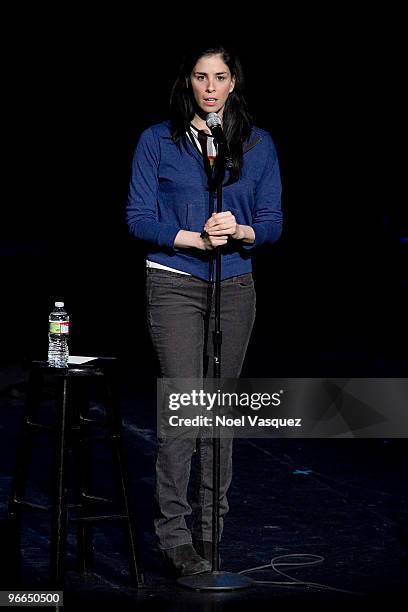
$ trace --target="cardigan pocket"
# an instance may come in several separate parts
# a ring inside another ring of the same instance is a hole
[[[176,224],[182,229],[188,229],[188,207],[185,202],[181,202],[177,199],[167,194],[161,194],[159,205],[159,221],[173,225]]]
[[[206,212],[209,212],[204,210],[201,202],[187,202],[187,208],[186,229],[190,231],[202,232],[205,224],[207,220]]]

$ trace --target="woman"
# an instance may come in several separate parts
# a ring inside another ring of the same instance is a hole
[[[269,133],[252,126],[243,97],[243,74],[239,60],[221,45],[192,52],[183,62],[173,87],[170,104],[170,121],[154,125],[142,133],[134,156],[127,211],[128,226],[133,236],[147,243],[147,315],[150,334],[159,362],[161,376],[167,378],[212,376],[214,307],[213,301],[214,251],[222,249],[221,317],[222,343],[222,377],[236,378],[240,375],[255,316],[255,292],[251,269],[251,250],[262,244],[275,242],[280,237],[282,220],[280,201],[281,186],[276,152]],[[210,571],[212,527],[212,441],[208,438],[197,439],[181,434],[176,438],[159,438],[156,471],[156,494],[159,510],[155,525],[160,547],[166,559],[179,575]],[[226,495],[231,481],[232,439],[221,439],[220,534],[228,507]],[[206,123],[207,113],[218,113],[228,145],[228,162],[220,155]],[[192,508],[187,500],[191,458],[196,449],[199,457],[199,480]],[[216,214],[216,183],[223,179],[223,211]],[[191,513],[191,532],[184,519]]]

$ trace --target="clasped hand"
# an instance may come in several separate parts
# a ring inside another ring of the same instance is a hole
[[[229,211],[224,211],[226,212],[215,213],[208,219],[204,227],[206,234],[203,240],[206,249],[210,250],[226,244],[229,236],[234,239],[241,239],[240,227],[237,223],[234,215]]]

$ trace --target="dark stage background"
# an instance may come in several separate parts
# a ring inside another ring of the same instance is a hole
[[[247,100],[257,125],[270,131],[277,148],[283,183],[284,231],[279,242],[255,255],[254,272],[258,298],[257,319],[243,373],[244,377],[407,376],[408,246],[408,214],[402,181],[403,157],[398,147],[402,142],[402,58],[405,54],[401,17],[390,10],[357,14],[356,9],[295,8],[284,18],[274,3],[269,14],[251,8],[221,21],[201,6],[182,22],[178,5],[169,15],[159,9],[148,17],[111,8],[93,10],[23,8],[3,21],[8,63],[3,77],[7,104],[2,219],[0,224],[2,285],[0,322],[3,389],[21,378],[21,368],[32,358],[46,359],[48,316],[55,300],[64,300],[71,317],[71,354],[118,356],[123,374],[123,407],[128,426],[129,453],[150,452],[135,466],[134,485],[144,490],[147,557],[154,549],[150,507],[152,491],[154,444],[136,436],[139,426],[155,433],[150,411],[157,368],[144,323],[144,251],[128,233],[124,218],[131,159],[140,132],[153,123],[166,118],[169,92],[184,47],[200,32],[220,31],[221,39],[233,44],[241,56],[247,76]],[[278,478],[275,504],[281,504],[282,546],[295,541],[299,552],[316,551],[311,542],[319,521],[323,551],[341,531],[355,533],[352,547],[360,569],[372,552],[377,570],[367,569],[366,578],[374,587],[385,571],[394,572],[388,564],[389,554],[397,566],[402,552],[386,539],[393,520],[406,530],[406,495],[403,482],[406,471],[405,439],[382,445],[382,441],[266,441],[255,446],[239,441],[241,478],[232,493],[235,512],[241,509],[242,490],[254,483]],[[3,451],[3,511],[14,462],[14,441],[19,427],[13,400],[21,410],[23,395],[5,390],[3,432],[14,431]],[[327,489],[315,478],[314,488],[295,471],[300,464],[326,473]],[[274,486],[252,495],[252,516],[269,510],[264,502]],[[323,496],[333,504],[333,534],[319,514]],[[253,538],[242,516],[231,523],[247,542]],[[141,394],[147,383],[150,399],[135,412],[134,394]],[[305,519],[301,509],[309,491],[317,492]],[[379,501],[383,487],[390,489],[383,521]],[[347,485],[351,501],[359,513],[351,513],[342,495]],[[301,522],[295,539],[292,519],[296,511]],[[361,539],[378,550],[360,553]],[[341,566],[343,552],[340,535],[337,553]],[[229,533],[225,546],[239,546]],[[321,581],[331,584],[330,568]],[[335,584],[341,586],[342,567]],[[240,553],[239,560],[246,558],[247,548]]]
[[[314,26],[310,13],[293,22],[277,18],[247,30],[236,25],[224,26],[224,38],[239,50],[247,75],[247,101],[258,125],[270,131],[277,146],[283,181],[284,232],[279,244],[256,255],[254,267],[258,294],[258,318],[246,365],[251,376],[399,373],[406,343],[406,256],[398,238],[408,234],[407,208],[398,192],[398,171],[402,164],[393,147],[397,144],[399,84],[398,78],[400,43],[397,33],[391,41],[378,36],[379,21],[367,22],[367,17],[348,21],[347,15],[320,15],[326,22],[325,27]],[[7,97],[10,105],[5,182],[9,190],[3,206],[1,241],[3,292],[1,324],[3,359],[46,355],[48,313],[55,299],[64,299],[72,318],[71,352],[75,354],[117,354],[150,373],[152,365],[143,319],[143,252],[127,233],[124,212],[132,153],[142,128],[167,117],[167,99],[182,50],[195,34],[190,27],[177,37],[175,21],[156,24],[110,14],[41,14],[37,12],[11,18]],[[300,25],[303,17],[309,19],[307,28]]]

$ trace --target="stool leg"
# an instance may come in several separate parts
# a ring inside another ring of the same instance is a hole
[[[66,486],[67,470],[67,437],[69,432],[70,422],[68,395],[68,376],[62,376],[62,390],[60,387],[60,402],[56,403],[60,410],[57,439],[55,474],[55,493],[53,497],[51,536],[51,583],[57,587],[63,587],[67,532],[67,490]]]
[[[130,558],[130,573],[133,584],[139,588],[144,587],[144,577],[140,567],[137,534],[129,503],[128,482],[129,482],[122,438],[122,423],[117,400],[117,395],[113,388],[113,383],[106,375],[105,382],[106,410],[108,426],[110,429],[114,453],[119,473],[120,485],[120,490],[124,512],[126,517]]]
[[[42,377],[40,373],[34,370],[31,370],[28,381],[24,415],[22,424],[16,460],[16,465],[13,479],[11,484],[8,507],[8,532],[12,558],[13,572],[18,583],[21,579],[21,529],[22,509],[19,502],[24,498],[26,487],[28,473],[32,452],[32,431],[29,424],[31,418],[35,415],[35,410],[38,405]]]
[[[84,420],[88,415],[88,402],[83,400],[83,395],[78,394],[75,400],[75,404],[78,408],[79,428],[78,476],[79,488],[79,499],[80,509],[78,515],[79,519],[88,513],[89,505],[87,497],[90,493],[92,481],[91,474],[91,464],[92,454],[89,447],[89,424]],[[94,559],[93,548],[93,539],[92,526],[89,522],[79,520],[77,525],[77,546],[78,566],[80,574],[86,574],[92,568]]]

